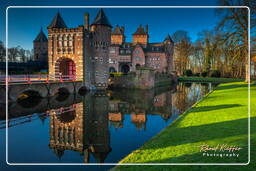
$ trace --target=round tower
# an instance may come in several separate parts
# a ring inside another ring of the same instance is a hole
[[[109,72],[108,73],[109,63],[108,65],[109,59],[109,47],[111,44],[111,35],[112,27],[107,18],[103,10],[104,9],[100,9],[94,21],[90,26],[91,35],[92,37],[91,41],[92,53],[92,68],[93,78],[91,78],[91,81],[94,86],[99,90],[103,90],[107,88],[108,84]]]

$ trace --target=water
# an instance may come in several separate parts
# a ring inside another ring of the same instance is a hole
[[[21,101],[17,103],[9,104],[9,123],[10,127],[8,130],[8,162],[11,163],[109,163],[116,163],[133,151],[138,148],[172,122],[187,109],[206,94],[211,88],[210,84],[187,83],[180,83],[176,86],[146,91],[131,91],[125,90],[89,93],[82,95],[78,94],[74,95],[54,97],[47,99],[29,99]],[[5,114],[4,110],[5,106],[4,103],[1,107],[0,124],[0,133],[3,138],[5,134],[5,123],[4,125]],[[0,147],[5,146],[4,141],[0,141]],[[2,147],[1,152],[3,155]]]

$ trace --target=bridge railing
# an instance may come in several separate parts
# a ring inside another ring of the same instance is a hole
[[[57,82],[63,82],[78,81],[83,80],[83,76],[81,75],[53,75],[40,74],[36,75],[9,75],[7,78],[5,75],[1,75],[0,78],[0,84],[5,84],[10,83],[8,84],[21,83],[26,84],[41,83],[46,82],[44,83]]]
[[[6,124],[6,120],[0,120],[0,129],[5,129],[7,124],[7,128],[12,127],[24,124],[28,122],[31,122],[35,120],[39,119],[40,116],[48,117],[50,114],[51,113],[57,116],[59,116],[64,113],[74,111],[76,110],[77,104],[73,104],[73,105],[66,107],[61,107],[57,109],[51,109],[46,111],[46,112],[30,114],[25,116],[23,116],[16,118],[8,119],[8,124],[7,122]]]

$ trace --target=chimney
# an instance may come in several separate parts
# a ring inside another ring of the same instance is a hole
[[[123,25],[121,28],[123,35],[124,33],[124,29],[125,29]]]
[[[148,24],[146,24],[146,28],[144,29],[146,29],[146,33],[148,33]]]
[[[84,26],[89,32],[89,13],[85,13],[84,16]]]

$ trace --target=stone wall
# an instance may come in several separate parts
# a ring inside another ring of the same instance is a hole
[[[111,88],[118,88],[137,89],[151,89],[155,87],[158,87],[171,85],[176,83],[177,81],[177,77],[174,75],[166,73],[162,73],[154,72],[155,71],[149,68],[139,68],[141,69],[137,69],[136,72],[130,72],[129,74],[118,77],[111,78],[109,83]]]

